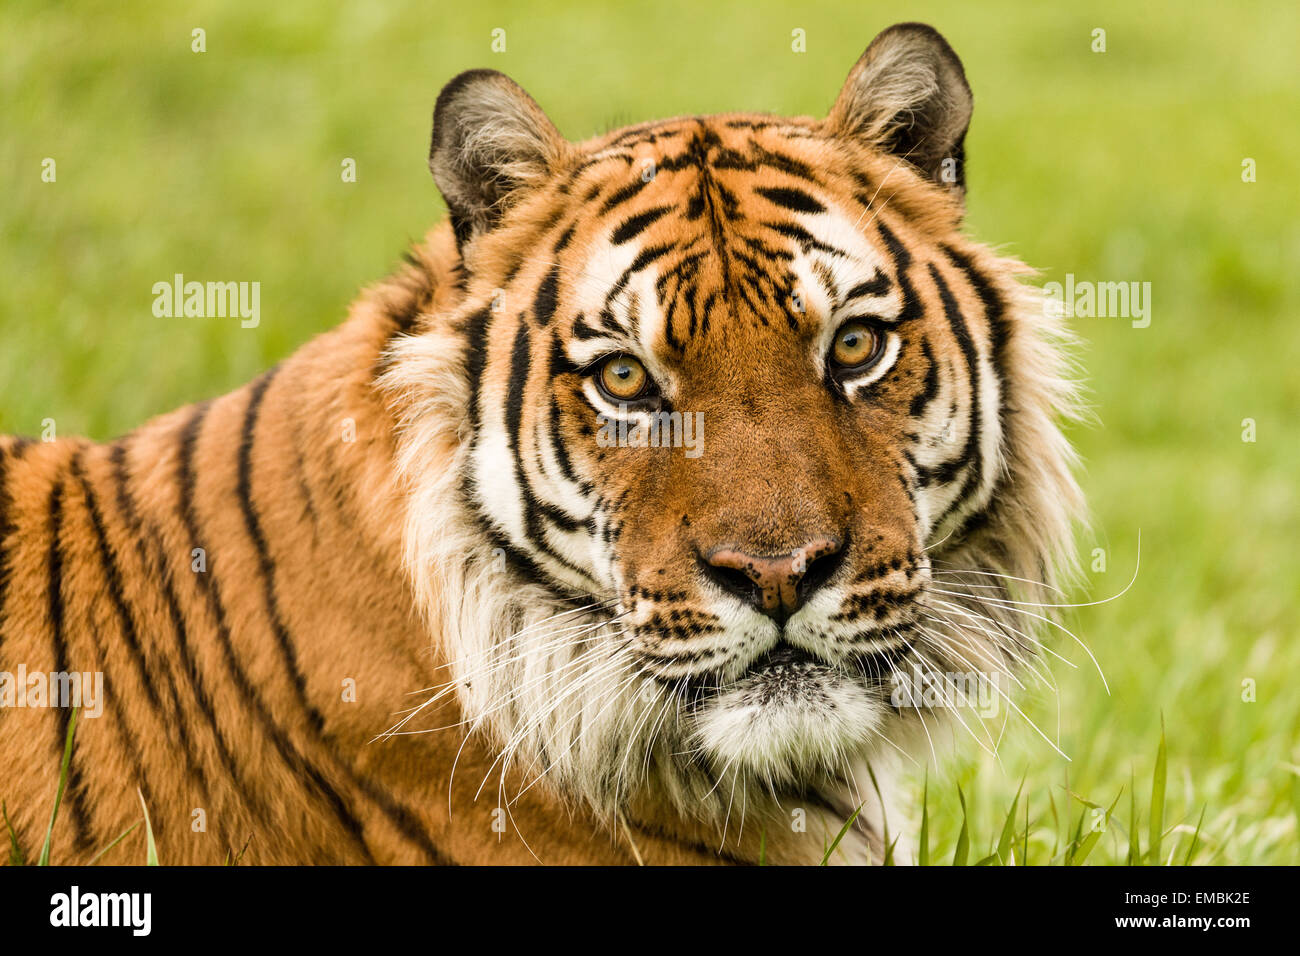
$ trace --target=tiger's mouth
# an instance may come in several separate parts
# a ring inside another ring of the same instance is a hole
[[[755,660],[746,671],[745,676],[759,676],[770,672],[783,673],[799,665],[824,663],[820,658],[806,650],[782,641],[775,647]]]
[[[881,684],[862,668],[836,665],[807,650],[783,642],[754,660],[738,678],[713,688],[710,695],[701,699],[694,713],[697,741],[718,768],[729,767],[753,773],[775,782],[801,783],[823,773],[833,773],[846,756],[868,748],[888,713],[887,699]]]
[[[822,656],[782,639],[772,648],[756,658],[736,677],[725,681],[717,671],[694,678],[691,682],[697,700],[747,688],[760,699],[789,700],[798,696],[801,691],[816,691],[819,685],[838,678],[851,680],[866,686],[881,683],[897,660],[905,655],[899,645],[885,645],[836,664]]]
[[[808,707],[829,706],[828,688],[847,674],[811,652],[783,642],[770,651],[757,658],[731,686],[743,692],[746,701],[758,707],[789,706],[801,705]]]

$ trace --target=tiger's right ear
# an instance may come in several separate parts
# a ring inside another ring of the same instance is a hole
[[[462,73],[445,85],[435,105],[429,167],[448,207],[458,246],[462,248],[472,239],[493,227],[522,190],[543,181],[559,166],[569,146],[536,102],[510,78],[494,70],[481,69]]]
[[[926,24],[901,22],[879,33],[854,66],[827,119],[831,129],[841,135],[858,138],[909,163],[930,180],[961,195],[965,187],[964,140],[972,113],[973,100],[961,61],[942,35]]]

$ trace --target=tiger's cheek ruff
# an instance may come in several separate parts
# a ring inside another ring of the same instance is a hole
[[[495,741],[502,755],[492,772],[518,774],[525,786],[539,778],[560,798],[578,800],[608,822],[630,794],[645,789],[649,775],[659,775],[655,789],[687,815],[701,815],[712,779],[670,755],[684,744],[685,732],[677,725],[681,711],[669,685],[645,677],[645,668],[631,653],[621,611],[611,611],[612,600],[578,600],[557,592],[553,583],[527,579],[486,528],[467,489],[472,480],[476,442],[466,440],[466,410],[472,408],[463,362],[465,339],[451,330],[407,339],[395,346],[392,369],[381,383],[405,409],[396,465],[408,490],[405,554],[418,602],[434,634],[436,658],[445,663],[463,711],[466,732],[480,733]],[[652,738],[646,733],[652,720],[659,732]]]

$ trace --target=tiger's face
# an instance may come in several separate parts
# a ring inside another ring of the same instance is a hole
[[[431,165],[451,211],[470,279],[461,327],[464,415],[454,489],[476,531],[450,537],[423,514],[412,523],[413,563],[436,560],[418,542],[442,533],[441,562],[454,547],[490,549],[515,597],[496,597],[498,635],[465,634],[471,614],[462,603],[451,626],[468,708],[511,747],[577,785],[616,776],[634,754],[685,766],[709,780],[731,772],[797,789],[832,777],[877,749],[901,710],[890,698],[890,678],[909,657],[938,663],[966,650],[1002,660],[996,638],[942,639],[932,560],[951,560],[997,520],[995,489],[1008,473],[1008,278],[988,271],[986,256],[961,236],[962,149],[971,99],[957,57],[930,28],[904,25],[876,38],[824,121],[735,115],[647,123],[578,145],[565,143],[528,96],[499,74],[480,71],[454,80],[439,100]],[[485,601],[492,587],[479,575],[460,583]]]
[[[566,198],[550,244],[560,262],[526,262],[502,298],[527,304],[499,368],[518,386],[519,408],[483,422],[468,485],[481,513],[543,576],[594,600],[611,600],[630,659],[647,675],[691,699],[704,751],[771,773],[796,760],[861,744],[875,731],[886,693],[887,659],[906,648],[929,580],[925,546],[935,526],[977,499],[986,484],[987,466],[966,451],[969,440],[997,443],[996,410],[965,399],[970,374],[934,278],[917,260],[945,261],[937,242],[904,241],[872,212],[865,155],[837,162],[832,136],[804,126],[766,127],[758,120],[733,119],[655,125],[596,151],[597,159]],[[922,482],[922,469],[954,462],[950,482]],[[606,210],[600,218],[583,216],[592,201]]]

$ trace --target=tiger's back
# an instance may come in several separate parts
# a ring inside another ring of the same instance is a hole
[[[389,283],[349,321],[251,384],[228,395],[162,416],[115,443],[3,441],[0,463],[4,587],[0,595],[0,658],[9,672],[102,674],[103,692],[92,713],[83,704],[54,842],[56,860],[83,861],[140,818],[143,798],[163,857],[170,862],[219,862],[248,842],[247,859],[265,862],[374,860],[368,832],[376,827],[404,834],[393,859],[421,860],[439,855],[413,812],[374,787],[355,767],[359,751],[408,687],[399,676],[433,675],[397,560],[400,523],[381,463],[393,430],[385,408],[370,395],[367,378],[400,320],[435,305],[429,270],[411,270],[416,284]],[[4,798],[25,850],[37,847],[54,794],[71,711],[68,705],[0,708],[0,750],[5,756]],[[342,699],[355,681],[357,703]]]

